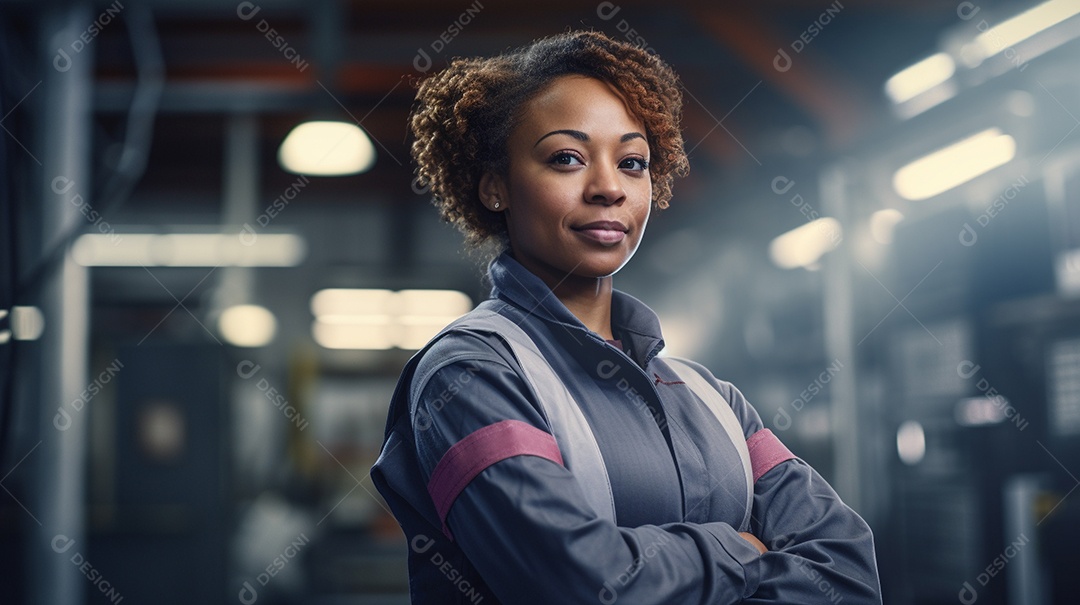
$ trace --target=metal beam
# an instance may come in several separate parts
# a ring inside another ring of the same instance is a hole
[[[80,410],[70,409],[68,423],[56,423],[58,405],[67,408],[87,389],[88,341],[88,282],[86,269],[79,266],[65,253],[58,267],[47,276],[33,298],[45,316],[45,330],[40,343],[36,375],[40,380],[36,405],[40,443],[33,482],[33,510],[39,520],[27,544],[30,573],[28,590],[31,602],[70,605],[82,604],[86,586],[78,565],[71,560],[76,553],[86,554],[84,521],[87,414],[84,402]],[[94,45],[88,43],[59,66],[54,60],[58,49],[69,48],[94,19],[88,4],[76,3],[47,12],[42,22],[40,55],[44,106],[39,114],[42,137],[42,182],[40,210],[41,256],[48,257],[55,246],[68,246],[66,235],[85,220],[73,198],[81,194],[83,204],[92,204],[89,166],[91,94]],[[71,544],[67,550],[60,550],[57,545]]]

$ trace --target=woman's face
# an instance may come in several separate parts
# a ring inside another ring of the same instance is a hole
[[[650,214],[652,190],[648,169],[649,151],[643,123],[629,112],[623,101],[608,84],[592,78],[574,75],[560,77],[525,105],[522,121],[513,130],[508,141],[509,171],[506,179],[489,175],[481,184],[481,195],[489,209],[496,199],[505,210],[511,248],[516,259],[554,288],[572,277],[596,279],[614,274],[632,257],[640,242]]]

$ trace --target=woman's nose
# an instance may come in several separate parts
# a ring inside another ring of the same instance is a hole
[[[585,202],[609,205],[618,203],[625,199],[625,192],[617,168],[597,162],[591,170],[585,194]]]

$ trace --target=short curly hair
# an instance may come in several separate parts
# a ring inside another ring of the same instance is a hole
[[[430,189],[442,217],[463,232],[468,246],[478,248],[493,242],[503,247],[509,243],[504,215],[489,210],[480,203],[479,182],[486,171],[505,175],[508,170],[507,138],[521,118],[521,107],[559,76],[574,74],[596,78],[611,85],[623,98],[632,114],[643,121],[651,154],[649,172],[652,183],[654,208],[667,208],[675,176],[684,176],[690,171],[680,129],[682,97],[677,74],[657,56],[642,49],[594,31],[573,31],[537,40],[526,46],[491,58],[455,58],[447,68],[421,81],[409,121],[414,140],[410,151],[417,165],[417,182]]]

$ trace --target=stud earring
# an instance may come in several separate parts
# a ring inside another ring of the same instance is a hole
[[[493,206],[495,208],[493,209],[498,209],[500,206],[500,202],[496,201]]]

